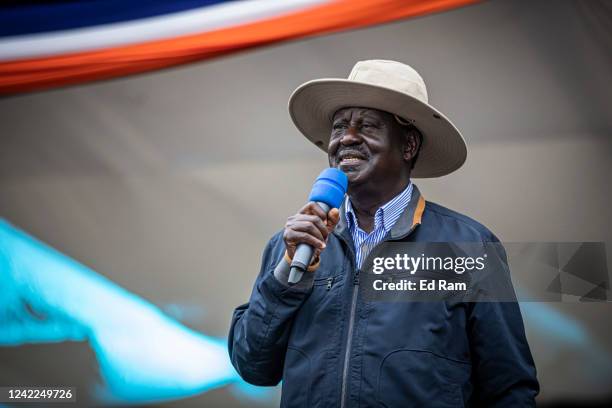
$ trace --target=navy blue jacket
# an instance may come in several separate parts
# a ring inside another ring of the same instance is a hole
[[[244,380],[255,385],[272,386],[282,381],[281,407],[455,407],[472,406],[495,407],[535,407],[534,399],[539,390],[534,363],[525,337],[521,314],[517,302],[369,302],[360,295],[358,271],[355,266],[353,245],[342,208],[340,222],[329,237],[317,271],[292,288],[274,275],[275,268],[282,262],[285,249],[281,231],[265,247],[260,273],[256,280],[249,302],[235,309],[228,342],[231,361]],[[472,219],[430,202],[426,202],[415,188],[410,204],[384,241],[425,242],[497,242],[497,238],[483,226]]]

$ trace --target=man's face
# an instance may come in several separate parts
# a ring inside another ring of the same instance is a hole
[[[400,175],[407,170],[407,164],[404,159],[403,146],[397,125],[392,115],[386,112],[373,109],[349,107],[340,110],[333,116],[331,135],[328,150],[329,166],[339,168],[347,175],[350,187],[366,184],[380,189],[389,187],[396,180],[401,179]]]

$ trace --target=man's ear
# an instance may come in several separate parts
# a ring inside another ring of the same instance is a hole
[[[416,156],[419,149],[419,139],[415,131],[411,130],[404,131],[403,157],[406,162],[410,161]]]

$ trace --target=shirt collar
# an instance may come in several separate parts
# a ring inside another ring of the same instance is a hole
[[[410,181],[407,187],[401,192],[389,201],[379,208],[377,210],[374,217],[375,225],[373,230],[377,230],[382,227],[386,234],[391,229],[408,205],[411,199],[413,188],[412,182]],[[358,225],[358,220],[350,201],[349,196],[346,197],[345,206],[346,210],[345,213],[347,225],[351,231]]]

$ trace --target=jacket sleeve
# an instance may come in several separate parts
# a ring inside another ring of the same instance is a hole
[[[255,282],[249,302],[236,308],[233,314],[228,341],[229,354],[232,364],[243,379],[251,384],[273,386],[281,381],[285,355],[294,315],[312,290],[312,281],[290,287],[275,276],[274,271],[283,261],[284,247],[280,233],[272,238],[264,251],[260,272]]]
[[[471,303],[468,321],[468,332],[472,357],[474,390],[471,405],[477,407],[535,407],[535,397],[539,391],[535,365],[526,338],[519,304],[514,300],[504,299],[504,301],[487,300]],[[495,267],[498,278],[508,281],[513,294],[505,251],[495,237],[496,258],[498,263]]]

